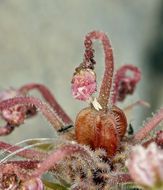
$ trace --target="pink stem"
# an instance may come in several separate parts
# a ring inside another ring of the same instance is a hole
[[[45,159],[47,155],[44,153],[29,149],[25,149],[27,150],[23,150],[20,152],[16,153],[16,155],[22,157],[26,158],[31,159],[35,158],[36,160],[36,158],[40,160]],[[4,142],[0,142],[0,149],[6,150],[8,153],[14,152],[22,149],[22,147],[20,147],[8,144]]]
[[[18,168],[16,167],[13,168],[14,172],[14,173],[18,175],[20,179],[28,180],[34,178],[39,177],[44,173],[50,169],[50,168],[55,166],[55,164],[66,157],[67,156],[71,155],[75,153],[81,153],[87,156],[88,154],[85,149],[77,145],[72,145],[72,144],[70,145],[66,145],[55,151],[50,154],[44,161],[40,163],[40,167],[35,170],[32,174],[25,173]]]
[[[111,100],[112,98],[112,103],[115,104],[117,100],[117,93],[119,85],[122,79],[124,78],[127,71],[128,70],[133,71],[134,75],[133,77],[128,77],[133,83],[137,83],[139,82],[141,78],[141,74],[138,68],[133,66],[134,65],[125,65],[123,66],[119,69],[118,69],[116,74],[114,78],[114,85],[112,97]]]
[[[2,110],[7,109],[16,105],[21,104],[27,104],[31,105],[31,104],[37,107],[38,109],[39,107],[40,112],[43,114],[56,130],[60,130],[63,126],[61,122],[57,119],[53,112],[44,104],[38,99],[37,99],[33,97],[16,97],[16,98],[5,100],[0,102],[0,111],[4,111]]]
[[[0,164],[0,167],[2,167],[6,165],[6,166],[10,164],[15,165],[22,168],[26,170],[31,170],[32,168],[32,170],[38,167],[38,164],[41,162],[37,160],[24,160],[26,161],[22,160],[24,161],[11,161],[5,162]]]
[[[162,121],[163,117],[163,109],[161,109],[151,120],[136,133],[133,140],[137,143],[145,139],[152,130]]]
[[[8,125],[7,123],[5,127],[0,127],[0,136],[4,136],[9,134],[13,131],[15,127],[11,125],[8,123]]]
[[[39,90],[44,98],[54,110],[57,114],[62,120],[66,125],[69,125],[73,123],[71,119],[69,117],[57,102],[55,98],[51,93],[44,85],[38,84],[27,84],[29,85],[25,85],[20,88],[20,91],[24,92],[35,89]]]
[[[102,107],[104,112],[107,112],[108,108],[108,102],[110,95],[110,91],[112,84],[112,79],[114,67],[113,58],[113,54],[112,50],[108,37],[103,32],[99,31],[94,31],[92,32],[91,32],[86,36],[85,43],[86,44],[92,40],[90,39],[94,39],[101,40],[102,42],[105,54],[105,70],[103,80],[101,86],[100,92],[99,94],[98,101]]]

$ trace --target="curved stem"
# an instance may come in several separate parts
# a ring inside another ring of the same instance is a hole
[[[61,107],[57,102],[55,98],[52,94],[44,85],[40,84],[35,84],[31,83],[33,84],[28,84],[21,87],[20,90],[20,91],[24,92],[35,89],[39,90],[42,95],[44,98],[54,110],[57,114],[62,120],[66,125],[69,125],[73,123],[71,119],[70,118]]]
[[[60,130],[63,126],[61,122],[57,119],[53,112],[47,107],[49,106],[47,106],[40,101],[40,100],[33,97],[16,97],[16,98],[5,100],[0,102],[0,111],[4,110],[19,104],[21,105],[22,104],[27,104],[36,106],[45,117],[52,125],[56,130]]]
[[[108,109],[108,101],[110,96],[110,92],[112,84],[112,79],[114,67],[113,58],[113,54],[112,50],[108,37],[103,32],[99,31],[95,31],[88,33],[88,34],[85,39],[85,43],[86,49],[87,50],[90,43],[90,46],[93,45],[89,42],[91,42],[92,39],[101,40],[103,45],[105,56],[105,69],[104,76],[102,82],[98,99],[98,101],[102,107],[102,109],[105,113]]]
[[[137,143],[140,142],[145,139],[152,130],[163,120],[163,109],[161,109],[151,120],[138,131],[135,135],[133,139],[133,141]]]
[[[118,88],[123,78],[124,79],[126,77],[127,78],[132,82],[134,83],[132,84],[135,84],[139,82],[141,78],[141,74],[138,68],[132,65],[126,65],[122,66],[119,70],[118,68],[116,75],[115,73],[114,81],[114,85],[112,97],[111,100],[112,98],[112,103],[115,104],[117,100],[117,94]],[[125,75],[128,70],[133,71],[134,74],[133,77],[126,76]]]

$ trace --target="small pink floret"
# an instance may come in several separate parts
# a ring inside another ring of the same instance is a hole
[[[93,70],[87,69],[86,70],[82,70],[78,73],[74,75],[72,81],[72,85],[71,89],[73,98],[84,101],[89,102],[91,99],[91,95],[96,91],[97,87],[96,79],[96,75]]]
[[[159,149],[156,145],[155,143],[151,143],[146,150],[144,147],[140,146],[135,147],[128,161],[127,160],[127,165],[131,176],[136,183],[141,186],[145,188],[148,187],[157,187],[158,182],[162,184],[163,186],[163,150]]]

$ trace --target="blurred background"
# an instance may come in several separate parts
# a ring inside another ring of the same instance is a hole
[[[142,73],[142,78],[133,96],[129,96],[120,107],[122,108],[138,100],[144,100],[151,104],[151,108],[135,107],[132,111],[131,119],[135,130],[139,128],[146,117],[151,117],[151,112],[156,112],[163,104],[163,0],[138,0],[134,1],[128,0],[73,0],[69,1],[63,0],[30,0],[26,1],[18,0],[6,0],[0,2],[0,90],[2,91],[9,87],[13,87],[18,88],[25,84],[32,83],[41,83],[47,86],[55,96],[60,104],[73,120],[79,111],[84,107],[88,106],[87,104],[73,99],[70,91],[72,75],[76,66],[82,62],[84,49],[83,43],[85,35],[92,30],[101,30],[108,34],[113,48],[115,64],[115,70],[125,64],[132,64],[139,67]],[[0,137],[0,141],[2,140],[10,143],[17,142],[27,138],[42,137],[54,137],[55,133],[49,123],[40,114],[36,117],[28,120],[26,120],[25,124],[16,129],[10,136]],[[104,55],[101,44],[95,42],[96,58],[97,62],[96,69],[99,85],[103,76],[104,66]],[[34,91],[30,93],[40,98],[40,94]],[[5,125],[2,120],[1,126]]]

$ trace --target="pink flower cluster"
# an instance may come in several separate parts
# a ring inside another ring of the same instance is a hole
[[[96,75],[94,71],[90,69],[84,69],[82,70],[81,70],[73,76],[72,81],[72,85],[71,89],[73,98],[84,101],[89,102],[92,100],[91,96],[96,90],[97,86],[96,79]]]

